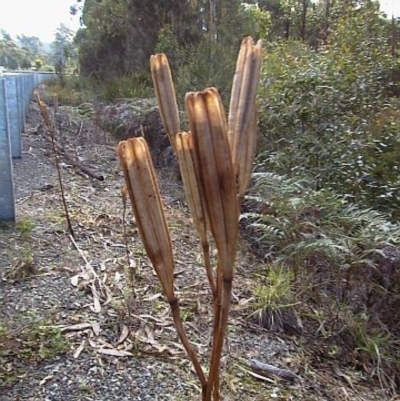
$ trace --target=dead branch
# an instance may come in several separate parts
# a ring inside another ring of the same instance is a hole
[[[251,360],[246,361],[248,366],[256,373],[264,376],[268,375],[272,375],[289,381],[293,381],[301,378],[291,371],[286,369],[282,369],[268,364],[263,363],[254,359],[249,359]]]
[[[86,175],[99,180],[102,181],[104,180],[104,176],[101,174],[95,172],[88,167],[80,163],[75,156],[74,156],[70,153],[56,140],[54,140],[54,145],[55,149],[59,155],[61,155],[66,159],[68,160],[69,164],[73,165],[75,167],[80,169]],[[47,135],[45,135],[45,137],[50,143],[51,139],[48,135]]]

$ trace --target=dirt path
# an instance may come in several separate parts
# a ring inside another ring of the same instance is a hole
[[[129,400],[200,400],[197,380],[176,336],[169,310],[152,269],[148,262],[130,212],[127,217],[126,234],[124,238],[123,207],[120,195],[122,177],[115,153],[115,143],[89,120],[84,120],[71,109],[61,110],[63,120],[61,136],[64,146],[76,155],[81,163],[104,176],[103,181],[90,178],[61,158],[63,180],[75,235],[75,241],[69,235],[60,201],[59,187],[50,144],[46,139],[37,107],[32,103],[26,132],[23,136],[23,158],[14,162],[15,183],[18,221],[16,225],[1,225],[0,233],[0,401]],[[256,266],[244,248],[239,260],[238,274],[230,323],[230,341],[223,359],[224,369],[223,391],[226,400],[364,400],[383,399],[378,390],[374,393],[359,384],[350,383],[323,370],[315,370],[306,352],[301,349],[301,340],[274,336],[248,323],[248,300]],[[203,360],[207,364],[211,320],[210,295],[201,264],[197,240],[185,207],[182,189],[178,183],[168,180],[168,172],[162,172],[161,184],[176,255],[176,282],[188,332]],[[251,374],[243,362],[251,358],[289,369],[300,375],[302,379],[293,383],[273,379],[260,379]],[[127,273],[128,262],[135,276],[132,285]]]

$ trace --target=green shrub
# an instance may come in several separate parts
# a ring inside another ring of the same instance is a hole
[[[40,69],[40,71],[49,72],[54,72],[54,67],[49,65],[43,65]]]
[[[96,97],[95,91],[92,89],[91,82],[78,76],[65,75],[60,78],[47,82],[45,86],[48,86],[48,93],[54,93],[58,95],[58,98],[61,105],[73,106],[77,106],[83,103],[90,101]]]
[[[219,43],[210,43],[210,39],[206,37],[201,40],[199,44],[185,49],[184,61],[178,67],[174,79],[180,104],[182,105],[185,94],[189,91],[202,90],[207,87],[214,86],[219,90],[224,101],[229,101],[233,75],[234,75],[237,53],[237,47],[233,48],[227,47]]]
[[[107,101],[112,101],[123,98],[138,98],[142,97],[147,98],[155,95],[153,88],[152,90],[150,73],[146,74],[135,74],[123,76],[117,76],[102,83],[98,82],[99,87],[102,98]]]
[[[398,105],[385,97],[395,62],[385,53],[373,52],[368,47],[355,53],[338,52],[335,47],[329,47],[318,54],[303,43],[293,41],[270,45],[265,58],[260,95],[260,113],[262,138],[260,159],[270,170],[296,177],[307,176],[312,179],[315,189],[330,188],[364,204],[391,213],[393,218],[400,218],[400,187],[395,158],[400,151],[399,134],[400,124],[397,112]]]

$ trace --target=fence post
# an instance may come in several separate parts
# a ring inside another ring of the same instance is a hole
[[[8,110],[9,134],[11,145],[11,154],[12,158],[21,158],[22,151],[21,146],[21,121],[19,117],[18,85],[17,81],[19,76],[16,74],[8,74],[4,76],[6,83],[6,99]]]
[[[11,149],[9,130],[8,111],[7,104],[6,81],[1,72],[0,73],[0,156],[0,220],[7,221],[15,221],[15,212],[14,193],[12,168]]]

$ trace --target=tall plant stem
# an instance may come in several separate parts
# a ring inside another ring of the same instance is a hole
[[[63,186],[61,170],[60,166],[59,159],[55,145],[54,138],[54,133],[50,132],[52,143],[53,152],[55,160],[60,188],[60,190],[63,206],[65,213],[67,224],[68,230],[70,234],[73,238],[75,238],[74,233],[71,222],[67,205],[64,190],[64,186]]]
[[[203,397],[203,401],[205,401],[205,396],[207,388],[207,380],[205,376],[196,354],[192,346],[189,341],[181,319],[180,308],[178,298],[174,297],[172,300],[168,300],[171,309],[174,322],[178,335],[188,355],[191,360],[197,375],[199,378],[201,384]]]
[[[202,246],[203,259],[206,271],[207,276],[210,286],[213,298],[214,303],[217,296],[217,288],[214,280],[212,268],[210,258],[210,248],[209,243],[207,239],[203,240],[202,240],[201,246]]]
[[[63,207],[65,212],[68,230],[72,238],[74,238],[74,234],[65,197],[64,188],[63,184],[60,164],[58,155],[55,143],[55,133],[54,126],[51,121],[49,115],[48,110],[45,103],[41,101],[40,97],[38,93],[35,94],[38,103],[41,114],[47,128],[51,141],[54,158],[57,170],[59,184]]]
[[[213,334],[213,343],[212,356],[214,353],[214,348],[217,341],[218,334],[220,329],[221,306],[222,288],[222,270],[219,266],[217,269],[217,277],[216,296],[214,300],[214,304],[213,307],[214,311]],[[214,399],[219,399],[219,369],[216,369],[215,376],[213,380],[214,394]],[[211,376],[211,369],[210,371],[210,378]]]
[[[219,373],[220,363],[225,333],[227,325],[231,301],[232,279],[223,277],[221,274],[222,288],[222,292],[218,325],[217,331],[214,335],[214,341],[212,349],[211,363],[205,400],[211,400],[211,394],[214,393],[214,401],[219,401]]]

